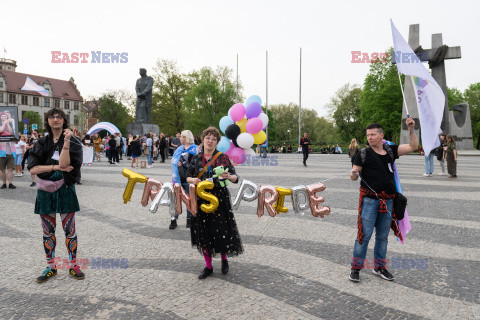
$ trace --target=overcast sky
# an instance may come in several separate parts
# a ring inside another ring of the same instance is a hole
[[[391,2],[278,0],[274,1],[206,1],[198,0],[180,1],[9,1],[1,0],[2,19],[0,46],[7,48],[6,57],[17,61],[19,72],[67,80],[73,76],[83,97],[97,96],[108,90],[126,89],[133,93],[139,67],[145,67],[150,74],[157,59],[175,59],[184,73],[205,66],[227,65],[236,71],[236,55],[239,54],[239,76],[244,87],[244,96],[259,94],[265,102],[265,51],[269,56],[269,104],[299,102],[299,47],[303,49],[302,86],[302,106],[316,110],[322,115],[326,114],[330,97],[345,83],[362,83],[368,71],[368,64],[353,64],[351,51],[382,52],[393,45],[389,21],[390,17],[407,41],[409,24],[420,23],[420,44],[425,48],[431,48],[431,33],[443,33],[444,44],[462,47],[462,59],[446,61],[447,85],[463,91],[469,84],[480,81],[480,35],[479,3],[475,1],[402,1]],[[82,64],[52,64],[51,50],[70,53],[94,51],[128,53],[128,64],[94,64],[90,63]]]

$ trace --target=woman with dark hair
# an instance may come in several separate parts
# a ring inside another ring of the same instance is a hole
[[[457,155],[456,144],[454,139],[449,133],[446,138],[447,142],[446,147],[444,147],[445,151],[445,156],[447,163],[447,167],[448,175],[449,173],[451,179],[457,178],[456,170],[457,166]]]
[[[134,163],[136,163],[136,168],[138,168],[138,159],[141,155],[142,150],[141,149],[141,141],[140,141],[138,136],[134,135],[133,138],[133,139],[130,144],[131,146],[131,165],[132,169],[134,167]]]
[[[112,133],[109,137],[108,143],[109,149],[108,153],[109,163],[112,164],[119,163],[119,158],[118,151],[116,145],[116,140],[114,135]]]
[[[80,209],[74,185],[79,175],[83,157],[82,146],[81,142],[73,136],[73,132],[68,127],[68,118],[62,110],[54,108],[46,113],[47,120],[45,127],[49,134],[39,139],[30,153],[30,159],[28,165],[30,173],[38,175],[37,194],[34,212],[40,215],[43,229],[43,241],[47,262],[47,267],[41,276],[37,278],[37,282],[44,282],[57,274],[55,262],[55,253],[56,239],[55,235],[56,223],[56,214],[59,213],[62,221],[62,225],[65,233],[70,266],[69,272],[76,280],[85,278],[76,261],[77,243],[77,236],[75,226],[75,213]]]
[[[191,217],[191,236],[192,246],[196,246],[199,251],[204,257],[206,266],[198,278],[205,279],[213,273],[212,260],[212,256],[221,255],[222,263],[221,274],[226,274],[229,269],[227,257],[237,255],[243,253],[243,248],[230,201],[230,194],[226,186],[225,179],[237,184],[239,179],[227,155],[215,150],[220,138],[219,130],[213,127],[210,127],[202,132],[202,139],[203,147],[199,153],[193,157],[190,163],[187,174],[187,182],[193,184],[197,184],[202,181],[213,178],[214,189],[210,189],[207,191],[219,199],[219,207],[213,212],[207,213],[201,210],[201,205],[209,202],[201,198],[197,197],[197,211],[196,215]],[[229,169],[218,177],[214,178],[215,173],[217,167],[223,167],[224,170]]]

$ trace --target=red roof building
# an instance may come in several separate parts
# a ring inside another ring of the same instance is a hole
[[[16,72],[16,61],[8,59],[0,59],[0,106],[6,106],[17,105],[19,110],[19,117],[23,120],[23,114],[27,111],[34,111],[40,114],[41,118],[45,120],[45,113],[53,107],[62,108],[69,116],[71,127],[76,126],[79,128],[83,127],[82,111],[83,107],[83,99],[72,77],[69,81]],[[28,75],[35,83],[43,87],[49,91],[49,96],[43,96],[34,91],[27,91],[21,90],[26,81]],[[38,127],[43,128],[45,123],[38,123]]]

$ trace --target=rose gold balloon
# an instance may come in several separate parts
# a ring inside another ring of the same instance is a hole
[[[274,205],[278,198],[278,193],[275,187],[268,185],[264,185],[266,186],[261,186],[259,187],[259,191],[257,207],[257,213],[258,217],[262,217],[264,213],[264,208],[266,208],[270,216],[275,217],[276,213],[275,209],[273,205]],[[270,198],[266,198],[266,193],[270,194]]]
[[[157,180],[152,178],[148,178],[145,184],[144,191],[142,197],[141,203],[143,207],[147,206],[149,201],[151,200],[153,201],[156,195],[157,195],[163,184],[163,183]]]
[[[197,210],[197,199],[195,189],[195,184],[189,184],[189,192],[188,196],[183,188],[180,184],[176,183],[174,186],[174,190],[176,201],[176,214],[179,215],[182,213],[182,202],[185,203],[187,209],[191,212],[193,216],[196,216]]]
[[[324,202],[324,198],[320,196],[316,196],[316,193],[319,192],[323,191],[327,188],[326,187],[323,183],[315,183],[317,184],[310,185],[306,187],[307,192],[309,196],[309,203],[311,212],[314,217],[318,217],[319,216],[322,218],[330,213],[331,209],[328,207],[319,207],[318,205]]]

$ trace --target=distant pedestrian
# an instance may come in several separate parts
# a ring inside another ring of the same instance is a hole
[[[307,166],[306,162],[308,158],[309,154],[310,140],[307,136],[307,135],[306,131],[300,141],[300,144],[302,148],[303,158],[303,162],[304,166]]]
[[[16,154],[15,142],[0,142],[0,171],[3,184],[0,189],[7,189],[7,179],[8,181],[8,189],[13,189],[17,188],[13,185],[13,170],[15,166]]]
[[[445,148],[445,156],[447,163],[447,169],[450,176],[448,177],[452,179],[457,178],[457,155],[456,144],[454,139],[450,134],[446,136],[447,144]]]
[[[141,146],[141,141],[139,140],[139,136],[134,135],[130,144],[131,146],[131,165],[132,169],[134,167],[134,163],[136,164],[136,168],[138,168],[138,160],[141,155],[142,151]]]
[[[147,164],[148,162],[147,168],[153,168],[153,141],[151,133],[147,133],[146,138],[146,145],[148,154],[147,155]]]
[[[357,143],[357,142],[356,138],[353,138],[349,146],[348,156],[351,158],[352,166],[354,161],[356,155],[359,151],[360,149]],[[323,151],[322,152],[323,154]]]
[[[19,177],[23,176],[21,162],[22,164],[24,153],[25,155],[26,149],[26,136],[24,135],[20,135],[20,139],[15,146],[16,150],[16,156],[15,165],[16,163],[15,170],[16,175],[14,176]]]
[[[447,145],[446,139],[446,135],[442,133],[440,136],[440,145],[436,150],[436,155],[437,159],[439,162],[441,170],[442,171],[437,174],[439,175],[447,175],[445,168],[445,164],[444,149]]]

